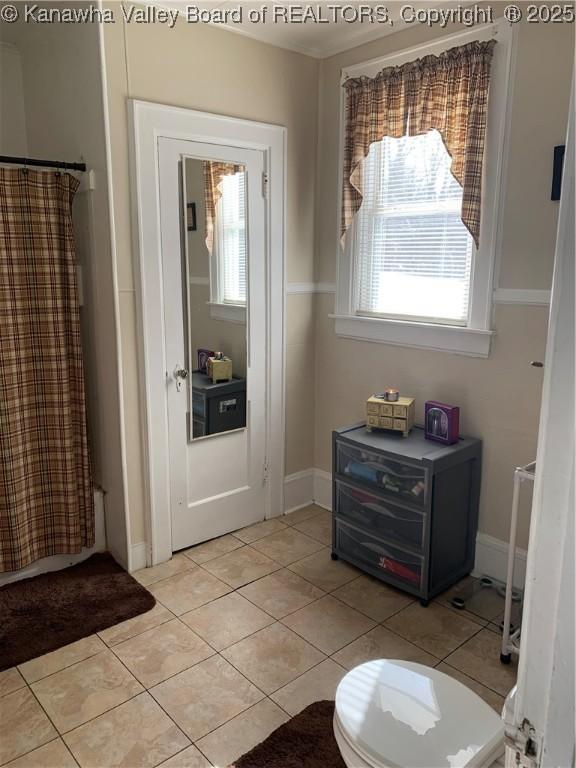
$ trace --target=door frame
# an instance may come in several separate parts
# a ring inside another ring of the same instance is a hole
[[[574,766],[574,484],[575,472],[574,323],[575,161],[574,140],[576,125],[573,74],[552,286],[536,462],[535,478],[530,528],[516,696],[511,697],[507,731],[510,746],[521,753],[523,765],[558,766]],[[525,755],[528,735],[536,752],[532,762]]]
[[[267,376],[266,431],[267,496],[265,518],[283,514],[284,445],[285,425],[285,204],[286,129],[283,127],[138,100],[128,99],[133,245],[136,256],[136,298],[141,402],[145,404],[141,418],[142,439],[145,467],[144,488],[147,552],[147,565],[155,565],[172,557],[168,410],[166,380],[168,368],[166,359],[161,239],[158,138],[170,138],[259,150],[264,153],[265,177],[262,188],[266,203],[266,323]]]

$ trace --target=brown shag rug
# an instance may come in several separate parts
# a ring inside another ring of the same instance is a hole
[[[99,553],[78,564],[62,570],[43,574],[0,587],[0,670],[20,664],[150,610],[155,604],[155,598],[123,569],[108,553]]]
[[[334,701],[320,701],[310,705],[292,719],[275,730],[267,739],[237,760],[232,768],[346,768],[337,745],[333,731]]]

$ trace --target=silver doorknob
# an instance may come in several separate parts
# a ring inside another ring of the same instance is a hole
[[[175,380],[176,384],[176,390],[179,391],[181,390],[182,381],[188,377],[188,370],[182,367],[178,364],[175,368],[173,372],[173,376]]]

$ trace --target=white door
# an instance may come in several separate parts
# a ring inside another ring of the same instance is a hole
[[[575,679],[574,520],[575,396],[574,381],[575,359],[575,218],[575,102],[572,88],[561,195],[540,418],[533,503],[531,516],[517,689],[512,722],[507,722],[507,732],[515,752],[520,751],[521,765],[574,766]],[[528,734],[535,757],[526,757]]]
[[[264,153],[257,150],[170,138],[158,139],[159,160],[160,221],[165,333],[165,343],[172,552],[262,520],[267,516],[266,453],[267,364],[266,359],[266,258],[264,178]],[[198,369],[198,351],[200,347],[223,352],[232,362],[235,380],[212,387],[209,377]],[[191,179],[191,172],[205,167],[220,169],[213,191],[213,208],[207,203],[205,188],[193,190],[194,179],[200,183],[200,171]],[[205,251],[207,210],[212,210],[213,235],[211,248]],[[242,186],[241,206],[230,190],[237,196],[241,178]],[[245,395],[245,422],[239,419]],[[197,247],[204,255],[195,261]]]

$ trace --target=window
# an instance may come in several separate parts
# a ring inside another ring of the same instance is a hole
[[[362,167],[363,200],[339,252],[335,329],[339,336],[487,357],[490,349],[493,274],[495,269],[502,159],[505,154],[505,133],[511,53],[515,33],[509,25],[499,23],[447,37],[440,41],[349,68],[342,73],[343,77],[373,77],[385,67],[402,65],[430,54],[438,55],[447,49],[477,40],[497,39],[492,61],[484,160],[481,227],[478,250],[461,219],[463,190],[451,173],[451,160],[438,131],[399,138],[386,138],[372,144]]]
[[[246,306],[246,213],[245,172],[240,172],[230,175],[223,176],[220,184],[221,196],[216,205],[216,233],[214,245],[218,266],[218,303]]]
[[[364,201],[358,214],[354,252],[355,296],[356,312],[361,315],[429,321],[455,325],[466,325],[468,320],[470,282],[474,244],[473,239],[461,220],[462,189],[450,172],[451,161],[438,132],[432,131],[422,135],[397,139],[386,138],[372,146],[364,167]]]

